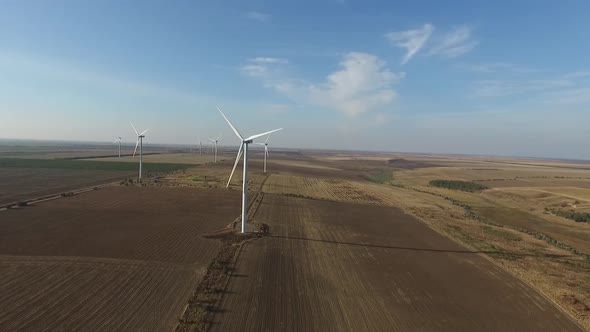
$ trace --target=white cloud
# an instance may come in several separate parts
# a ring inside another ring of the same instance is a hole
[[[270,20],[271,16],[271,15],[264,13],[256,11],[250,11],[244,14],[249,19],[254,20],[260,22],[266,22]]]
[[[404,77],[404,73],[396,74],[385,67],[385,62],[372,54],[352,52],[345,55],[344,59],[340,63],[342,69],[331,74],[327,78],[325,83],[317,86],[313,85],[309,88],[311,100],[316,104],[326,106],[349,115],[357,115],[380,109],[388,106],[394,101],[396,94],[391,85]]]
[[[471,29],[466,26],[461,26],[451,32],[446,34],[436,42],[434,44],[430,49],[428,53],[430,55],[438,55],[450,58],[462,55],[470,51],[477,46],[479,42],[472,39],[471,36]]]
[[[385,38],[394,46],[406,49],[406,54],[402,60],[402,64],[406,63],[425,46],[434,29],[434,26],[430,24],[424,24],[423,28],[402,31],[385,33]]]
[[[381,111],[392,104],[396,97],[392,85],[404,77],[405,73],[395,73],[386,68],[385,62],[376,56],[366,53],[352,52],[345,55],[340,64],[341,69],[328,75],[325,81],[320,83],[311,83],[286,77],[280,67],[289,62],[277,62],[255,63],[251,60],[245,65],[240,68],[242,72],[252,77],[262,80],[264,86],[299,102],[303,101],[311,105],[323,107],[335,110],[351,116],[354,116],[374,111]]]

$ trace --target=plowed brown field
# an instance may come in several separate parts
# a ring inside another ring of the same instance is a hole
[[[126,177],[133,176],[135,172],[99,170],[101,171],[85,170],[74,170],[31,168],[16,168],[6,167],[0,169],[0,204],[12,203],[21,200],[30,199],[47,195],[58,194],[63,192],[97,185],[120,180]]]
[[[578,326],[546,299],[523,283],[480,256],[454,243],[398,209],[390,207],[321,201],[266,194],[254,219],[271,225],[272,236],[245,244],[241,253],[212,329],[220,331],[248,330],[255,331],[419,331],[579,331]]]
[[[117,330],[152,331],[173,330],[191,294],[219,247],[218,241],[201,238],[200,234],[221,228],[233,220],[239,213],[240,192],[213,189],[112,187],[40,204],[26,209],[0,212],[0,331],[29,330],[113,331]]]

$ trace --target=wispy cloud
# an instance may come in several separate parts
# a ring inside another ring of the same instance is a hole
[[[462,26],[444,35],[438,40],[434,42],[428,53],[430,55],[436,55],[451,58],[460,56],[470,51],[477,46],[479,42],[471,38],[471,29],[466,26]]]
[[[292,105],[280,103],[267,103],[269,104],[264,104],[260,106],[259,111],[260,114],[265,115],[281,115],[286,113],[290,111],[293,107]]]
[[[374,55],[357,52],[351,52],[344,55],[340,63],[340,69],[328,75],[324,82],[314,83],[286,77],[280,67],[286,63],[273,61],[264,63],[254,63],[251,58],[247,64],[240,68],[243,73],[261,80],[264,86],[293,99],[312,105],[331,109],[352,116],[363,114],[374,111],[379,111],[390,106],[397,97],[392,85],[404,77],[405,73],[394,73],[387,68],[385,62]]]
[[[576,87],[574,88],[564,89],[543,94],[539,100],[541,103],[555,105],[584,105],[585,107],[584,111],[588,112],[588,105],[590,105],[590,87]]]
[[[255,58],[248,59],[247,63],[240,67],[241,72],[246,75],[257,78],[271,79],[273,76],[277,76],[281,70],[279,65],[289,64],[288,60],[283,58],[265,57],[257,57]]]
[[[575,86],[574,82],[566,79],[554,79],[552,80],[481,80],[476,82],[475,97],[503,97],[528,93],[547,91],[549,91],[561,88],[571,87]]]
[[[496,62],[492,63],[468,64],[463,63],[456,66],[458,68],[472,73],[479,74],[483,74],[487,75],[498,74],[520,75],[525,74],[540,73],[544,71],[544,70],[532,68],[518,64],[502,62]]]
[[[385,37],[389,42],[390,44],[397,47],[406,49],[406,53],[402,61],[402,65],[406,63],[425,46],[434,29],[434,26],[430,24],[424,24],[423,28],[401,31],[385,33]]]
[[[452,58],[460,56],[467,53],[476,47],[480,42],[473,39],[471,29],[466,26],[461,26],[438,37],[434,32],[435,28],[431,23],[426,23],[421,28],[402,31],[398,31],[386,33],[385,37],[391,45],[405,49],[406,53],[403,58],[401,64],[405,64],[424,49],[427,56],[439,56],[447,58]]]
[[[474,97],[503,97],[519,95],[529,95],[534,96],[538,101],[542,100],[546,103],[558,103],[571,104],[583,100],[590,101],[590,98],[583,95],[589,91],[588,83],[588,77],[590,77],[590,72],[584,71],[578,71],[549,76],[545,75],[541,75],[542,71],[536,71],[534,75],[528,75],[526,76],[518,75],[507,78],[488,79],[475,81]],[[503,72],[493,76],[502,76],[506,77]]]
[[[257,57],[247,60],[250,62],[256,63],[273,64],[287,64],[288,62],[288,60],[283,58],[263,57]]]
[[[40,77],[46,77],[95,87],[106,90],[121,92],[125,94],[172,100],[176,102],[191,103],[200,103],[205,99],[201,96],[198,96],[191,93],[187,93],[146,81],[123,77],[116,74],[94,69],[64,63],[50,59],[31,57],[25,54],[11,54],[5,53],[0,55],[0,67],[4,66],[12,70]]]
[[[245,17],[246,17],[249,19],[260,22],[266,22],[270,20],[271,16],[270,14],[264,13],[257,11],[250,11],[245,13]]]

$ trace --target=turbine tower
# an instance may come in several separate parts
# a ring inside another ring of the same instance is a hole
[[[218,147],[218,142],[221,136],[221,132],[218,137],[214,139],[213,138],[209,138],[210,141],[213,145],[214,143],[214,161],[216,164],[217,160],[217,154],[218,150],[217,145]]]
[[[267,167],[267,158],[269,154],[268,149],[268,141],[270,137],[273,134],[269,134],[266,139],[264,143],[255,143],[255,144],[264,146],[264,171],[262,172],[266,173]]]
[[[117,137],[119,138],[113,142],[116,144],[118,143],[118,157],[121,158],[121,143],[122,139],[121,137]]]
[[[202,142],[200,138],[200,137],[198,138],[199,142],[199,154],[202,155]]]
[[[250,136],[245,139],[232,124],[224,114],[219,107],[216,107],[236,135],[241,141],[237,156],[231,173],[226,187],[229,187],[232,178],[237,165],[243,152],[244,157],[243,168],[242,200],[242,223],[241,232],[245,233],[246,229],[248,201],[247,202],[248,178],[248,148],[249,144],[253,142],[257,138],[259,138],[277,131],[282,130],[282,128],[277,129],[267,132]]]
[[[144,130],[143,132],[139,133],[138,132],[132,123],[130,122],[131,125],[137,137],[136,145],[134,151],[133,156],[134,158],[137,151],[138,145],[140,148],[140,154],[139,169],[139,173],[138,180],[140,183],[142,179],[143,155],[143,151],[142,153],[143,147],[143,138],[145,137],[145,133],[147,133],[149,129]]]

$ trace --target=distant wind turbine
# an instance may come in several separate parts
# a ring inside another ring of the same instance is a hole
[[[214,139],[213,138],[209,138],[210,141],[213,145],[214,143],[214,161],[216,164],[217,160],[218,146],[218,142],[221,137],[221,132],[218,137]]]
[[[199,136],[199,154],[202,155],[202,142]]]
[[[248,203],[247,199],[248,177],[247,178],[248,170],[248,147],[250,143],[253,143],[254,139],[259,138],[277,131],[282,130],[282,128],[277,129],[263,133],[254,135],[244,138],[232,124],[224,114],[219,107],[216,107],[236,135],[241,141],[237,156],[231,173],[226,187],[229,187],[232,178],[237,165],[243,152],[244,157],[243,168],[242,200],[242,227],[241,232],[245,234],[245,230],[247,219],[247,211]]]
[[[119,138],[113,142],[116,144],[118,143],[118,157],[121,158],[121,143],[122,139],[121,137],[117,137]]]
[[[264,173],[266,173],[267,169],[267,158],[269,154],[268,149],[268,141],[270,137],[273,134],[269,134],[266,139],[264,143],[255,143],[255,144],[264,146]]]
[[[142,178],[143,151],[142,153],[143,143],[143,138],[145,137],[145,133],[147,133],[149,129],[144,130],[143,132],[139,133],[138,132],[132,123],[130,122],[131,125],[137,137],[136,145],[134,151],[133,156],[134,158],[137,151],[138,145],[140,148],[140,154],[139,171],[139,175],[138,179],[140,183]]]

